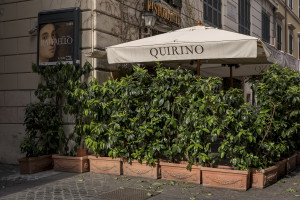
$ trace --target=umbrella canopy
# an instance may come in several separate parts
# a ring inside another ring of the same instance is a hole
[[[154,36],[117,45],[108,47],[106,48],[108,61],[109,64],[120,63],[147,63],[159,61],[165,61],[178,63],[196,60],[201,60],[201,63],[214,64],[220,63],[223,64],[243,64],[270,63],[267,58],[270,56],[270,52],[264,43],[257,38],[250,36],[209,27],[201,26],[194,26]]]

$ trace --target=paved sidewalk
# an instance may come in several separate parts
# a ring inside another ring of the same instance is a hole
[[[188,184],[162,180],[155,180],[131,177],[86,173],[82,174],[58,172],[51,170],[31,175],[20,175],[18,171],[18,166],[0,164],[0,199],[3,200],[18,199],[16,200],[26,199],[30,200],[35,199],[49,200],[70,199],[89,199],[93,200],[100,199],[105,199],[100,195],[117,190],[125,190],[131,188],[142,190],[146,190],[149,200],[177,200],[181,199],[194,200],[210,199],[217,200],[237,200],[241,199],[246,200],[260,199],[265,200],[300,200],[300,166],[292,173],[271,186],[264,189],[250,189],[244,192],[203,187],[202,185]]]

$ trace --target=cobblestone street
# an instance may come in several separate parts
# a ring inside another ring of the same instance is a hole
[[[218,199],[227,200],[236,199],[251,200],[256,199],[285,200],[300,199],[300,166],[292,173],[279,181],[275,184],[264,189],[255,189],[251,188],[245,192],[227,190],[203,187],[202,185],[198,185],[161,180],[155,180],[132,177],[119,176],[88,173],[81,174],[58,172],[52,170],[31,175],[20,175],[17,166],[7,165],[0,165],[0,174],[1,178],[0,185],[0,200],[6,200],[15,199],[19,200],[26,199],[48,200],[53,199],[57,200],[62,199],[105,199],[100,195],[117,190],[124,190],[128,188],[138,189],[146,192],[150,200],[174,200],[185,199],[189,200],[204,199]]]

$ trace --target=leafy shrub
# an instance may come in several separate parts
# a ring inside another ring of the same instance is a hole
[[[26,108],[25,115],[25,119],[24,123],[26,127],[26,133],[24,141],[21,144],[21,152],[26,153],[26,157],[30,157],[56,153],[58,146],[60,138],[64,137],[63,131],[61,126],[63,123],[56,110],[56,107],[53,105],[48,103],[44,103],[38,102],[40,103],[29,104]]]
[[[21,144],[21,151],[26,154],[27,157],[32,156],[36,156],[55,153],[68,154],[74,154],[73,151],[68,149],[69,141],[74,140],[78,143],[75,147],[75,151],[84,136],[82,125],[81,105],[84,97],[79,98],[83,90],[87,90],[87,85],[82,81],[81,83],[80,79],[91,71],[92,67],[89,63],[86,63],[83,68],[78,68],[73,65],[59,63],[54,66],[40,67],[36,65],[33,65],[33,71],[41,75],[43,79],[43,83],[40,83],[35,93],[40,102],[27,105],[25,116],[26,134],[23,142]],[[62,117],[63,113],[67,114],[68,113],[75,116],[75,133],[68,136],[64,133]]]
[[[233,118],[233,125],[229,130],[219,149],[221,157],[227,156],[236,169],[248,169],[249,167],[260,168],[267,168],[284,157],[290,156],[299,146],[299,142],[300,96],[300,77],[299,72],[286,68],[281,68],[277,65],[273,65],[267,72],[263,73],[259,78],[252,80],[253,86],[257,99],[257,106],[244,105],[240,107],[235,108]]]
[[[222,79],[218,78],[199,79],[188,71],[180,68],[175,70],[168,69],[157,65],[156,71],[156,75],[151,75],[144,69],[138,67],[134,67],[134,73],[130,76],[124,77],[119,80],[110,80],[100,86],[97,82],[92,82],[89,88],[86,117],[90,117],[93,120],[88,124],[86,124],[85,129],[88,133],[85,140],[86,144],[101,156],[122,157],[128,160],[135,159],[139,161],[145,160],[150,164],[161,158],[173,162],[187,160],[191,164],[197,164],[212,165],[217,158],[210,155],[211,151],[211,143],[217,140],[223,133],[226,124],[224,120],[227,113],[226,108],[234,109],[244,102],[239,91],[235,90],[225,94],[219,91]],[[234,98],[235,93],[239,93],[239,98]]]
[[[262,128],[269,131],[265,133],[266,136],[264,141],[261,146],[260,152],[263,152],[268,155],[270,159],[277,161],[283,157],[290,156],[294,151],[296,149],[300,147],[300,143],[297,143],[297,136],[299,139],[299,131],[300,126],[299,122],[300,116],[300,73],[288,68],[281,68],[277,65],[273,65],[267,72],[263,73],[260,79],[252,81],[254,82],[253,88],[257,96],[258,105],[260,122],[256,124],[256,128]],[[266,114],[270,117],[265,116]]]

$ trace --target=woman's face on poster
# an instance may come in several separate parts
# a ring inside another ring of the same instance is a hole
[[[41,28],[40,31],[39,35],[40,39],[39,46],[39,62],[48,62],[50,58],[53,58],[56,50],[56,33],[55,26],[52,24],[47,24]]]

